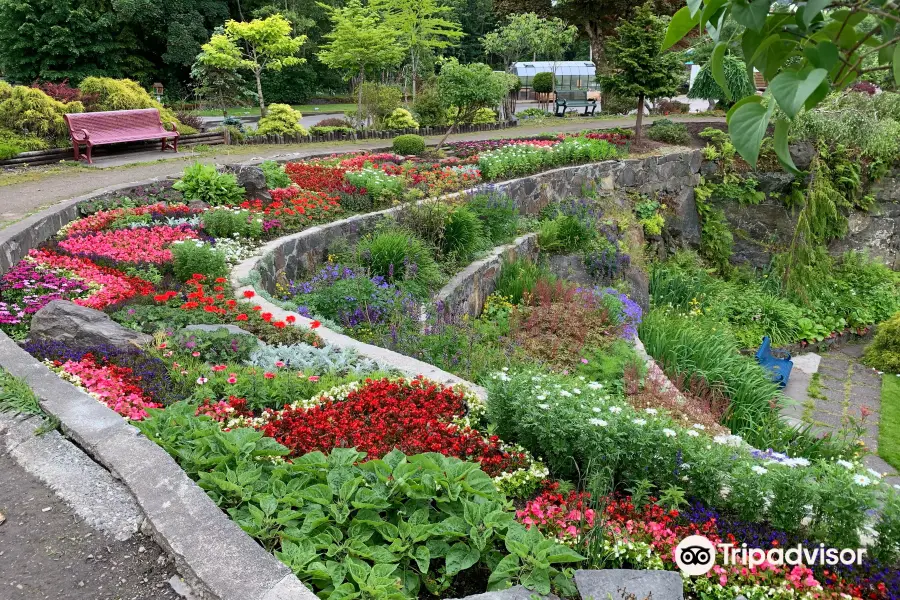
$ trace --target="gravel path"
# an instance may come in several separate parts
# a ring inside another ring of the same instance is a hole
[[[92,168],[73,166],[34,167],[34,180],[6,184],[0,171],[0,227],[66,199],[76,197],[108,186],[179,175],[187,163],[198,160],[204,163],[227,162],[231,163],[263,158],[289,157],[297,158],[326,153],[382,148],[390,145],[389,140],[373,140],[368,142],[271,146],[261,152],[259,145],[244,153],[235,149],[226,153],[205,154],[192,156],[186,153],[179,157],[149,163],[125,164],[132,160],[155,160],[161,153],[155,152],[116,156],[108,163],[115,168]],[[589,128],[602,129],[633,126],[634,117],[584,122],[548,121],[541,125],[524,126],[503,130],[450,136],[449,141],[460,141],[530,136],[546,132],[572,132]],[[723,123],[723,118],[671,117],[673,121]],[[428,142],[435,143],[441,138],[433,136]],[[647,118],[644,123],[650,123],[654,118]],[[7,181],[16,181],[7,176]]]
[[[118,541],[88,526],[42,482],[28,473],[6,454],[0,454],[0,511],[6,518],[0,526],[0,598],[7,600],[173,600],[181,598],[167,582],[176,572],[161,550],[153,541],[139,533],[124,542]]]

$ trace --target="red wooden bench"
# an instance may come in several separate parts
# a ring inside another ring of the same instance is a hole
[[[161,152],[171,147],[177,152],[178,133],[173,124],[173,131],[168,131],[163,127],[158,108],[65,114],[64,117],[69,128],[74,150],[75,160],[81,160],[80,145],[85,145],[87,162],[92,163],[92,148],[99,145],[157,139],[162,140]],[[172,144],[167,143],[169,138],[173,140]]]

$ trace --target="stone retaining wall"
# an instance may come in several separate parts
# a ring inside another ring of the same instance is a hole
[[[632,191],[649,194],[660,193],[673,197],[673,232],[684,222],[685,238],[696,228],[699,243],[699,225],[692,190],[698,182],[702,153],[696,150],[675,152],[665,155],[564,167],[509,181],[481,185],[467,191],[446,196],[447,200],[481,192],[503,193],[513,200],[521,213],[533,216],[550,203],[570,197],[581,197],[587,191]],[[315,270],[326,258],[329,246],[339,240],[353,244],[373,230],[381,220],[395,216],[403,207],[393,208],[352,217],[309,229],[277,240],[277,244],[268,244],[254,269],[258,273],[262,287],[271,293],[279,281],[298,279]]]
[[[496,283],[502,271],[504,262],[522,258],[536,259],[538,254],[537,235],[532,233],[516,239],[510,244],[495,248],[488,256],[472,263],[465,269],[453,277],[434,297],[434,303],[445,317],[458,318],[465,315],[474,318],[480,316],[486,299],[496,288]]]

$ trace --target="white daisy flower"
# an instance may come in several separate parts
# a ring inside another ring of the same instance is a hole
[[[593,425],[601,427],[606,427],[608,424],[608,422],[601,419],[596,418],[592,418],[589,422]]]
[[[752,470],[758,474],[762,475],[768,473],[767,469],[759,465],[755,465],[751,467],[751,471]]]
[[[705,430],[706,429],[704,425],[695,423],[693,426],[694,429],[703,430]]]
[[[842,459],[837,459],[836,463],[848,469],[853,469],[854,465],[850,462]]]
[[[646,408],[645,411],[647,414],[651,415],[655,415],[659,412],[655,409],[651,408]]]
[[[615,406],[613,406],[609,408],[610,412],[614,413],[615,414],[621,413],[622,411],[621,407]]]
[[[853,475],[853,480],[856,484],[864,487],[869,485],[873,482],[869,478],[861,474]]]
[[[598,407],[593,407],[592,410],[593,412],[598,413],[602,412],[602,408]]]
[[[688,435],[692,437],[698,437],[699,435],[699,433],[697,431],[693,430],[688,430],[686,431],[687,435]]]
[[[539,404],[538,407],[544,410],[548,410],[550,407],[550,405],[545,403],[541,403],[543,404]]]
[[[638,418],[637,419],[633,419],[633,423],[639,426],[643,426],[648,422],[644,419]]]
[[[598,390],[603,388],[603,384],[598,382],[590,382],[588,385],[589,388],[593,390]]]
[[[677,433],[673,430],[668,428],[663,428],[663,432],[666,437],[676,437]]]

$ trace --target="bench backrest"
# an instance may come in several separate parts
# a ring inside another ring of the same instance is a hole
[[[144,133],[157,132],[164,130],[161,120],[159,110],[155,108],[142,109],[66,114],[65,119],[71,131],[86,130],[91,136],[110,137],[130,132]]]
[[[557,91],[556,94],[557,99],[572,100],[587,100],[587,90],[567,90],[565,91]]]
[[[757,362],[764,363],[773,356],[771,352],[771,342],[769,336],[764,336],[762,343],[756,354]]]

